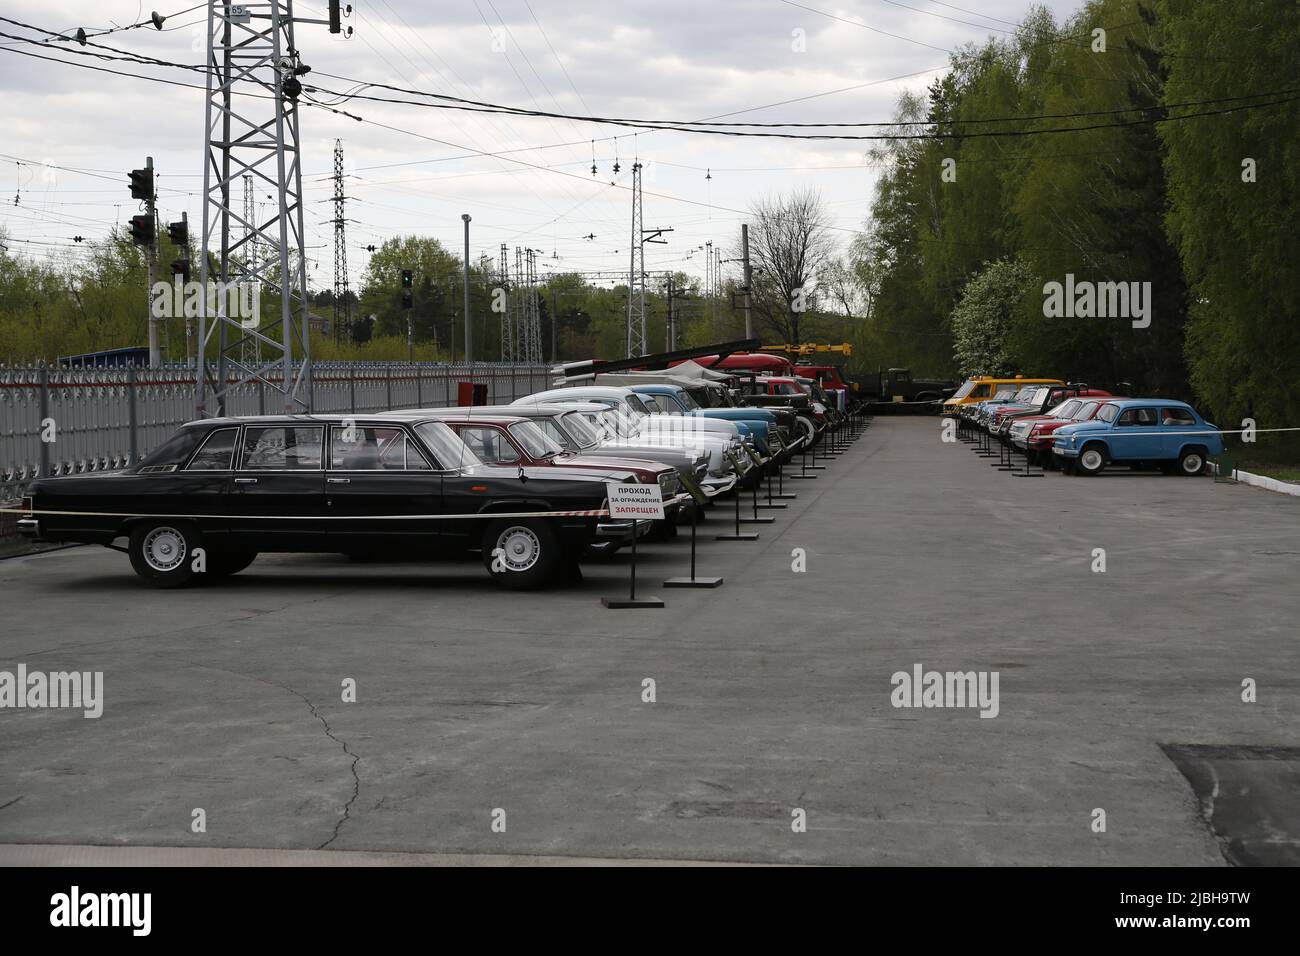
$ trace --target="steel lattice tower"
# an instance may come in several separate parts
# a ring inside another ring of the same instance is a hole
[[[224,0],[208,0],[206,132],[200,280],[206,290],[214,267],[221,282],[248,282],[271,291],[277,314],[262,317],[258,327],[245,329],[238,318],[230,316],[226,296],[217,296],[214,305],[203,295],[199,318],[195,406],[198,417],[225,413],[229,390],[252,380],[281,395],[286,413],[311,409],[311,382],[298,106],[300,62],[294,38],[293,0],[279,0],[235,6]],[[278,200],[265,219],[246,219],[232,188],[243,175],[264,186]],[[251,340],[270,357],[246,363],[243,341]],[[262,257],[255,261],[240,253],[246,245],[256,245]],[[232,225],[245,233],[232,241]],[[207,354],[215,344],[216,362]]]
[[[537,282],[536,249],[525,249],[526,261],[526,299],[520,348],[522,361],[527,364],[541,364],[540,321]]]
[[[334,228],[334,263],[333,330],[335,342],[339,341],[340,335],[350,335],[351,327],[348,274],[345,231],[345,208],[343,147],[340,139],[336,139],[334,150],[334,193],[333,202],[335,207]]]
[[[641,164],[637,161],[633,164],[632,191],[631,254],[629,276],[626,338],[627,358],[647,354],[645,308],[645,288],[642,205]]]
[[[514,342],[513,361],[523,361],[525,331],[527,320],[527,289],[525,279],[524,250],[517,246],[515,250],[515,271],[514,278],[516,307],[514,319]]]
[[[503,295],[505,309],[501,314],[501,361],[506,362],[517,362],[512,317],[512,292],[510,281],[508,250],[506,243],[502,243],[500,247],[499,268],[499,280]]]
[[[257,272],[259,261],[259,251],[256,232],[250,224],[255,222],[256,216],[252,177],[246,174],[242,177],[244,189],[243,200],[244,220],[245,224],[244,233],[245,246],[243,257],[246,263],[246,269]],[[260,345],[246,335],[242,343],[241,356],[243,363],[248,366],[260,360]]]

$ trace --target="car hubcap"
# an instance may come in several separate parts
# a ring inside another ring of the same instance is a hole
[[[168,527],[159,527],[150,532],[146,538],[142,549],[145,561],[154,571],[165,572],[174,570],[184,562],[186,555],[186,543],[183,535],[175,529]]]
[[[507,571],[520,572],[527,571],[535,565],[541,553],[540,541],[532,531],[523,527],[513,527],[505,531],[499,536],[496,549],[500,552],[501,562]]]
[[[1084,453],[1082,457],[1082,462],[1084,467],[1089,470],[1095,470],[1101,467],[1102,460],[1100,452],[1089,450]]]
[[[1203,463],[1201,457],[1194,454],[1186,457],[1184,461],[1184,469],[1190,474],[1200,473]]]

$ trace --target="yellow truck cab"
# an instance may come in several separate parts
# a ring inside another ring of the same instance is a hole
[[[969,379],[958,388],[954,395],[943,402],[943,414],[955,414],[961,406],[980,402],[992,397],[1001,389],[1018,389],[1025,385],[1064,385],[1063,380],[1046,378],[1031,378],[1022,376],[1008,377],[977,376]]]

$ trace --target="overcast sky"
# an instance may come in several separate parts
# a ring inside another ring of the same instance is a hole
[[[353,84],[319,77],[321,72],[529,108],[576,114],[691,120],[745,112],[731,119],[792,122],[888,120],[903,89],[922,90],[947,64],[947,50],[1011,30],[1030,7],[1024,0],[851,0],[724,0],[663,0],[638,4],[578,0],[355,0],[351,39],[330,36],[324,26],[305,24],[296,29],[302,56],[321,86],[343,91]],[[672,227],[668,245],[647,245],[646,267],[703,274],[703,254],[693,250],[710,240],[731,247],[744,211],[756,197],[804,185],[819,190],[844,240],[864,225],[877,171],[868,167],[863,144],[749,139],[630,130],[565,120],[489,116],[354,100],[341,106],[369,121],[362,123],[312,108],[302,111],[310,285],[332,285],[331,171],[334,139],[342,138],[348,169],[348,259],[354,289],[367,262],[364,246],[398,234],[429,234],[459,253],[463,212],[472,215],[471,257],[498,255],[500,243],[541,249],[548,272],[628,269],[631,160],[644,163],[644,225]],[[0,138],[0,224],[33,255],[63,255],[74,234],[93,238],[136,212],[123,172],[155,157],[161,218],[200,220],[204,92],[46,62],[12,52],[59,53],[0,37],[0,95],[5,123]],[[170,16],[160,33],[151,26],[99,38],[99,42],[164,60],[202,63],[207,7],[184,12],[189,0],[144,7],[131,0],[5,0],[0,15],[55,31],[95,30],[146,20],[153,9]],[[64,54],[63,59],[197,82],[203,78],[179,71],[112,64]],[[325,0],[294,3],[298,17],[324,17]],[[1059,22],[1079,5],[1073,0],[1047,0]],[[4,34],[33,34],[2,22]],[[48,169],[42,162],[95,173]],[[591,176],[593,139],[598,176]]]

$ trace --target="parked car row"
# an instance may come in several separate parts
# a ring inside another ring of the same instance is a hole
[[[157,587],[176,587],[245,570],[262,552],[338,552],[356,560],[478,551],[491,578],[509,588],[534,588],[576,577],[581,561],[617,550],[637,535],[673,538],[678,524],[722,495],[753,487],[829,431],[841,429],[850,419],[830,413],[806,433],[793,402],[768,408],[742,404],[734,380],[678,383],[673,375],[645,375],[631,385],[589,385],[545,390],[508,405],[413,409],[355,416],[317,415],[226,417],[189,422],[137,464],[115,471],[35,480],[29,487],[18,531],[35,541],[97,543],[127,553],[135,573]],[[605,482],[657,484],[666,507],[664,520],[636,522],[609,519]]]
[[[1095,475],[1113,463],[1136,469],[1158,468],[1167,474],[1201,475],[1210,458],[1222,454],[1224,447],[1218,427],[1207,421],[1188,403],[1171,399],[1125,397],[1081,384],[1049,383],[1022,384],[1012,380],[989,380],[997,385],[985,399],[955,403],[949,409],[963,429],[984,434],[1025,454],[1030,464],[1074,474]]]

